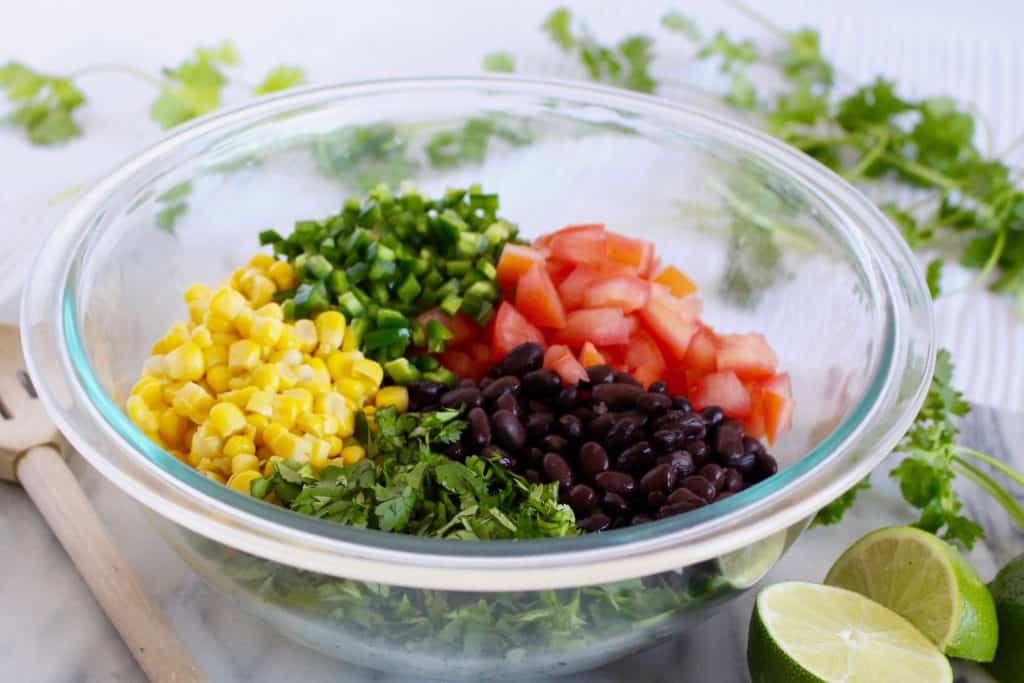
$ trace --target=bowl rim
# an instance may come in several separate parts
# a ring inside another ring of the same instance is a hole
[[[799,524],[868,474],[898,441],[923,402],[933,369],[935,344],[931,306],[915,306],[928,296],[923,274],[905,241],[880,211],[857,190],[813,159],[773,138],[705,110],[656,97],[572,81],[512,76],[398,78],[304,88],[207,115],[181,128],[129,159],[80,197],[46,241],[38,256],[22,299],[21,324],[27,362],[45,405],[67,438],[102,474],[145,506],[200,535],[256,556],[315,572],[397,585],[454,590],[526,590],[594,584],[646,575],[716,558]],[[91,369],[78,332],[74,300],[75,264],[93,219],[111,197],[138,174],[193,141],[284,113],[371,95],[434,92],[447,89],[539,97],[605,107],[651,117],[743,147],[796,180],[844,221],[844,236],[856,248],[878,298],[887,305],[884,348],[862,398],[817,446],[772,478],[725,501],[683,515],[637,527],[565,539],[465,543],[357,529],[296,514],[237,493],[210,481],[152,443],[135,427],[102,388]],[[85,437],[61,410],[68,396],[91,416],[96,431]],[[866,427],[901,392],[902,409],[880,433]],[[102,453],[112,447],[144,466],[129,473]],[[909,341],[921,333],[927,334],[922,363],[910,363]],[[910,373],[915,384],[908,395],[898,384]],[[841,461],[856,449],[869,451],[853,463]],[[911,318],[923,316],[923,329],[912,330]]]

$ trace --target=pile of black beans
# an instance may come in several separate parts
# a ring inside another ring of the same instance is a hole
[[[653,382],[646,391],[634,377],[603,364],[586,368],[589,381],[565,387],[556,373],[542,367],[543,348],[528,342],[515,348],[479,382],[464,379],[456,389],[425,382],[410,384],[410,410],[424,411],[442,408],[465,408],[469,424],[460,443],[453,444],[446,453],[458,461],[473,453],[498,458],[503,465],[534,482],[559,481],[562,501],[574,509],[579,529],[590,532],[643,523],[687,512],[722,499],[777,473],[777,463],[760,441],[745,435],[741,421],[725,418],[718,406],[695,411],[685,397],[668,395],[664,382]]]

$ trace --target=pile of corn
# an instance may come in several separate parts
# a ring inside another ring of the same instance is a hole
[[[283,309],[274,301],[275,292],[296,286],[295,276],[290,264],[260,253],[215,291],[199,283],[184,292],[191,320],[174,324],[166,335],[155,344],[141,377],[126,403],[126,413],[147,436],[182,461],[235,490],[249,494],[251,481],[271,472],[277,460],[308,462],[314,469],[356,463],[365,456],[365,449],[353,439],[356,411],[372,414],[380,406],[393,405],[404,412],[409,401],[405,387],[381,387],[384,373],[381,365],[358,352],[354,335],[346,336],[346,318],[337,311],[322,312],[313,320],[284,321]]]

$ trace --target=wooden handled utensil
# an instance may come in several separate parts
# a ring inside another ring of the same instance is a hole
[[[0,324],[0,478],[20,482],[63,546],[142,669],[151,680],[189,683],[201,680],[198,670],[164,615],[144,593],[134,571],[114,545],[93,508],[55,445],[61,437],[40,402],[25,368],[17,328]]]

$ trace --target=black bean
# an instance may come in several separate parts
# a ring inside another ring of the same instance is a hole
[[[410,408],[414,410],[421,410],[427,406],[437,403],[439,396],[447,390],[446,385],[436,382],[431,382],[421,381],[410,383],[407,387],[410,398]]]
[[[564,502],[578,512],[584,512],[590,510],[597,502],[597,495],[593,488],[585,484],[576,484],[569,489],[564,496]]]
[[[727,499],[735,494],[729,491],[724,491],[719,493],[714,502],[716,502]]]
[[[631,525],[636,526],[644,524],[655,521],[653,517],[645,514],[638,514],[633,517],[631,521]]]
[[[650,468],[654,463],[654,453],[649,442],[645,441],[640,441],[623,450],[616,460],[617,465],[619,469],[639,473],[643,472]]]
[[[595,477],[595,481],[605,492],[616,493],[622,496],[629,496],[635,488],[635,480],[629,474],[613,471],[600,472]]]
[[[544,350],[541,345],[533,342],[526,342],[515,347],[506,355],[499,365],[503,373],[521,377],[527,373],[541,368],[543,360]]]
[[[561,389],[561,381],[558,375],[552,371],[544,368],[527,372],[522,379],[522,391],[531,398],[544,398],[554,394]]]
[[[677,486],[688,490],[699,497],[708,502],[713,500],[717,492],[714,486],[704,477],[697,475],[692,475],[678,482]]]
[[[500,397],[506,394],[514,394],[519,391],[521,384],[519,378],[510,375],[506,375],[491,382],[486,388],[481,391],[481,395],[485,401],[495,401]]]
[[[559,393],[555,401],[555,406],[564,412],[568,412],[572,410],[576,407],[579,396],[579,391],[577,386],[570,386],[562,389]]]
[[[520,404],[515,395],[510,393],[508,394],[504,394],[497,399],[495,403],[497,409],[510,411],[518,417],[521,415],[522,411]]]
[[[614,379],[615,383],[618,383],[636,386],[643,388],[640,382],[627,372],[616,372],[614,375]]]
[[[757,474],[762,480],[772,476],[778,472],[778,464],[774,457],[766,453],[755,455],[756,461],[756,468]]]
[[[639,425],[637,421],[632,419],[621,419],[614,423],[605,438],[606,447],[616,451],[620,451],[634,443],[638,435],[639,429]],[[601,385],[604,386],[616,386],[614,385]]]
[[[767,453],[764,444],[759,440],[745,435],[742,440],[744,451],[756,455],[766,455]]]
[[[526,403],[526,409],[528,413],[534,413],[551,412],[550,408],[546,402],[539,400],[528,400]]]
[[[696,467],[702,466],[707,460],[709,456],[709,452],[705,441],[698,439],[688,441],[683,444],[683,449],[690,454]]]
[[[719,425],[724,419],[724,412],[717,406],[707,406],[699,413],[705,425],[709,427]]]
[[[457,461],[461,461],[465,459],[466,455],[465,448],[461,442],[457,442],[450,445],[445,452],[448,457]]]
[[[635,405],[636,398],[642,391],[641,387],[637,385],[620,383],[613,384],[600,384],[592,388],[592,397],[594,401],[598,401],[606,403],[611,410],[623,410],[631,408]]]
[[[706,432],[706,428],[699,415],[695,413],[673,410],[658,418],[654,423],[653,428],[656,430],[678,430],[683,432],[686,439],[704,439]]]
[[[665,455],[659,456],[656,462],[659,464],[669,464],[677,471],[677,477],[685,477],[691,475],[696,469],[692,455],[684,450],[677,450]]]
[[[705,500],[686,489],[677,489],[668,498],[668,503],[659,510],[659,516],[666,517],[691,511],[707,504]]]
[[[666,493],[672,489],[676,481],[677,473],[675,469],[669,464],[660,464],[650,469],[641,479],[639,485],[639,490],[643,493],[649,494],[655,491],[660,491]]]
[[[682,445],[685,439],[685,433],[681,430],[667,429],[663,429],[654,432],[651,438],[652,443],[661,450],[666,451],[671,451]]]
[[[492,378],[496,378],[501,376],[504,374],[500,365],[501,364],[493,366],[488,372],[487,376]]]
[[[476,381],[470,378],[465,378],[460,380],[458,384],[458,388],[477,388],[477,385]]]
[[[743,474],[746,479],[751,479],[754,475],[757,461],[755,456],[751,454],[741,453],[738,455],[734,455],[724,458],[720,458],[721,463],[726,466],[736,468]]]
[[[563,437],[556,434],[551,434],[541,439],[541,448],[547,451],[562,453],[568,449],[568,441]]]
[[[614,381],[614,371],[609,365],[596,365],[585,368],[591,385],[597,385],[606,383],[610,383]]]
[[[494,381],[495,377],[485,376],[478,382],[478,387],[482,391]]]
[[[567,488],[572,485],[573,477],[572,471],[566,460],[559,453],[548,453],[543,457],[542,464],[543,470],[549,481],[558,481],[563,488]]]
[[[660,414],[668,410],[671,406],[671,400],[663,394],[648,391],[639,395],[636,400],[636,404],[639,410],[650,415],[655,415]]]
[[[464,406],[469,408],[479,406],[483,403],[480,391],[474,387],[462,387],[444,393],[440,398],[440,402],[442,407],[450,409]]]
[[[537,470],[533,469],[528,469],[523,472],[522,476],[531,483],[541,483],[542,479],[540,474]]]
[[[511,411],[503,410],[497,410],[491,418],[493,438],[503,447],[513,451],[521,448],[526,443],[526,431],[519,419]]]
[[[567,414],[559,418],[559,430],[562,436],[571,442],[579,442],[583,436],[583,425],[579,418],[571,414]]]
[[[528,435],[531,439],[538,440],[547,435],[551,430],[555,422],[555,416],[549,412],[534,412],[526,415],[525,426]]]
[[[481,448],[489,444],[491,440],[491,432],[489,420],[486,412],[480,407],[473,407],[468,414],[468,419],[470,428],[469,432],[470,436],[469,442],[477,451]]]
[[[651,392],[661,394],[667,394],[667,384],[663,381],[659,380],[651,383],[648,387],[648,392]]]
[[[658,509],[667,502],[667,496],[663,491],[655,490],[647,494],[646,501],[649,508]]]
[[[614,423],[614,417],[609,413],[604,413],[597,416],[587,424],[587,431],[589,438],[596,440],[604,440]]]
[[[684,396],[676,395],[672,397],[673,409],[688,412],[692,412],[692,405]]]
[[[714,463],[710,463],[703,466],[699,471],[699,475],[703,477],[707,480],[719,491],[724,487],[726,475],[726,470]]]
[[[539,466],[539,464],[543,457],[544,453],[543,451],[534,447],[526,448],[523,452],[525,461],[530,464]]]
[[[492,444],[483,448],[480,453],[481,456],[489,459],[492,458],[496,458],[503,463],[511,461],[511,456],[502,448],[496,445]]]
[[[724,488],[726,492],[735,493],[740,491],[743,489],[744,485],[742,473],[733,468],[728,468],[725,472]]]
[[[572,414],[576,416],[582,423],[587,424],[597,416],[597,415],[591,407],[583,405],[578,407],[573,410]]]
[[[581,529],[587,532],[599,532],[608,528],[611,523],[611,519],[603,513],[598,512],[587,517],[577,521],[577,526]]]
[[[736,420],[729,419],[724,421],[717,427],[714,437],[714,449],[719,460],[728,466],[736,466],[737,460],[744,455],[742,423]]]
[[[579,451],[578,460],[581,468],[584,474],[589,477],[593,477],[599,473],[607,470],[609,466],[609,459],[606,451],[599,443],[591,441],[582,445]]]
[[[631,507],[627,499],[618,493],[612,492],[606,492],[601,501],[601,506],[605,513],[613,517],[615,517],[626,514],[630,511]]]

